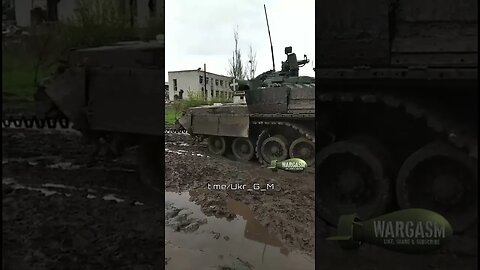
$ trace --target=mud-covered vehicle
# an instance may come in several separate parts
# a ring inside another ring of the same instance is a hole
[[[249,161],[255,157],[261,164],[268,164],[273,160],[279,161],[294,157],[304,159],[309,166],[313,164],[315,156],[315,137],[314,133],[315,107],[315,82],[313,77],[299,76],[299,67],[303,66],[309,62],[306,56],[299,62],[291,47],[286,47],[285,52],[287,59],[282,65],[282,69],[276,72],[272,70],[264,73],[252,80],[239,82],[239,91],[245,92],[246,104],[231,103],[218,105],[189,108],[186,112],[178,121],[182,127],[188,131],[190,135],[208,139],[208,149],[214,154],[223,155],[230,151],[238,161]]]
[[[317,142],[316,173],[317,213],[331,224],[336,225],[339,214],[357,212],[363,220],[377,216],[393,208],[426,208],[440,213],[448,219],[455,231],[463,231],[477,225],[477,182],[478,78],[478,0],[451,1],[447,0],[422,1],[408,0],[374,0],[365,5],[365,1],[327,1],[321,2],[317,15],[316,32],[316,92]],[[335,140],[328,140],[332,134]]]
[[[477,224],[478,132],[478,1],[472,0],[451,1],[375,0],[367,5],[362,1],[332,1],[322,1],[316,26],[316,45],[318,49],[315,72],[316,79],[303,80],[296,72],[296,57],[290,53],[280,72],[266,72],[250,83],[246,93],[246,105],[230,105],[193,108],[180,121],[191,134],[208,137],[209,150],[220,155],[231,149],[239,160],[250,160],[255,154],[261,163],[293,157],[303,158],[311,164],[315,160],[316,172],[317,214],[332,225],[336,225],[341,214],[357,213],[362,220],[383,214],[388,210],[417,207],[434,210],[447,218],[456,232],[464,231]],[[316,156],[312,155],[315,143]]]
[[[163,188],[164,119],[164,41],[138,42],[119,43],[108,46],[72,50],[68,56],[68,60],[63,63],[52,77],[46,79],[36,94],[37,116],[33,119],[24,119],[25,122],[32,121],[37,124],[65,119],[74,124],[73,128],[81,132],[88,142],[99,144],[100,140],[107,143],[110,154],[119,156],[126,147],[138,145],[138,161],[140,178],[148,187]]]

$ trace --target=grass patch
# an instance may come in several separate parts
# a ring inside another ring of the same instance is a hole
[[[166,105],[165,108],[165,124],[170,125],[174,125],[176,121],[176,118],[175,111],[171,105]]]
[[[18,52],[14,53],[7,52],[3,54],[2,67],[2,96],[5,101],[32,101],[35,90],[35,86],[34,82],[35,72],[33,58],[25,55],[21,56]],[[48,76],[49,70],[39,70],[39,77]]]

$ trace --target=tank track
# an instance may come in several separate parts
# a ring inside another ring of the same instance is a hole
[[[295,130],[308,139],[315,143],[315,134],[307,129],[308,128],[303,127],[300,125],[296,124],[286,121],[252,121],[252,124],[258,126],[285,126],[291,128]]]
[[[72,129],[72,123],[66,118],[39,118],[35,116],[27,116],[21,115],[19,116],[12,116],[2,117],[2,128],[12,128],[10,127],[19,128],[29,128],[42,129],[46,128],[53,129],[59,128],[64,129]]]
[[[2,116],[2,128],[21,128],[44,129],[71,129],[73,125],[68,118],[40,118],[36,116],[30,116],[20,115],[16,115]],[[178,129],[174,128],[165,128],[164,134],[188,134],[188,131],[182,127]]]
[[[168,134],[188,134],[188,133],[187,129],[186,131],[183,127],[178,129],[172,128],[165,128],[165,132],[163,133]]]
[[[252,125],[259,127],[264,126],[268,126],[272,127],[277,126],[284,126],[290,128],[291,128],[296,131],[303,136],[315,143],[315,134],[311,131],[310,131],[306,128],[301,126],[301,125],[296,124],[286,121],[252,121]],[[263,140],[267,138],[268,135],[265,130],[262,130],[255,143],[255,155],[257,159],[260,163],[265,165],[266,163],[260,155],[260,144]],[[264,138],[262,140],[262,137],[266,137]]]
[[[405,113],[417,119],[422,118],[426,122],[427,126],[438,133],[443,135],[452,145],[465,151],[466,150],[469,156],[478,160],[478,154],[477,143],[474,137],[466,133],[462,127],[456,125],[455,122],[445,117],[440,116],[439,113],[429,109],[421,107],[416,103],[392,96],[355,93],[324,93],[317,96],[321,102],[331,102],[350,103],[359,101],[363,103],[381,103],[388,107],[395,109],[403,108]],[[27,116],[23,115],[9,116],[2,116],[2,128],[8,128],[12,127],[19,128],[35,128],[39,129],[48,128],[58,128],[67,129],[71,128],[71,122],[66,118],[39,118],[35,116]],[[253,125],[281,126],[281,125],[293,128],[308,139],[315,143],[315,137],[314,133],[310,132],[305,128],[287,121],[252,121]],[[184,134],[188,133],[185,129],[165,128],[165,134]]]
[[[478,159],[478,151],[477,147],[476,136],[470,135],[466,133],[466,129],[458,125],[451,119],[447,116],[443,116],[437,111],[422,106],[418,103],[406,100],[398,97],[385,95],[379,95],[360,93],[349,93],[323,93],[318,95],[318,99],[322,102],[352,103],[359,101],[363,103],[377,104],[381,103],[390,108],[395,109],[403,109],[406,114],[417,119],[422,119],[426,122],[426,126],[430,128],[439,134],[443,135],[448,141],[450,143],[468,154],[471,158]]]

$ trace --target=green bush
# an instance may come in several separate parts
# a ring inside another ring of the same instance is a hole
[[[105,45],[121,41],[134,40],[145,40],[154,39],[157,34],[164,33],[163,18],[151,19],[146,28],[140,29],[131,25],[127,2],[115,0],[76,0],[76,9],[73,17],[65,22],[45,23],[29,28],[30,35],[23,38],[18,38],[19,43],[8,41],[3,41],[2,58],[2,85],[9,95],[18,95],[30,100],[36,83],[55,69],[59,59],[65,58],[70,48],[88,47]]]
[[[75,14],[74,18],[70,19],[63,26],[63,35],[67,48],[74,47],[80,47],[99,46],[115,42],[130,40],[138,40],[138,29],[130,25],[129,17],[126,13],[126,7],[121,5],[122,1],[112,0],[77,0]]]
[[[231,99],[218,97],[213,98],[210,100],[206,100],[204,95],[202,92],[198,91],[189,91],[187,94],[187,98],[182,100],[178,100],[173,103],[176,104],[180,104],[176,106],[182,109],[180,110],[184,111],[189,108],[207,105],[212,105],[215,103],[231,103],[232,101]]]
[[[215,103],[231,103],[233,100],[226,98],[221,98],[217,97],[207,101],[201,91],[188,91],[186,99],[179,100],[175,100],[172,104],[165,107],[165,124],[174,124],[177,119],[189,108],[207,105],[212,105]]]

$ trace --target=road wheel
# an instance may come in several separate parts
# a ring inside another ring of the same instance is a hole
[[[289,152],[290,158],[299,158],[305,161],[306,162],[308,166],[310,166],[314,163],[315,157],[315,146],[313,142],[305,138],[301,137],[292,142],[290,146]]]
[[[348,140],[336,142],[322,149],[318,154],[316,158],[316,175],[318,198],[318,210],[321,216],[332,225],[337,225],[340,215],[357,213],[360,218],[364,220],[383,214],[390,205],[393,200],[393,185],[390,173],[389,155],[386,150],[370,140],[357,140],[352,139]]]
[[[254,147],[252,143],[249,139],[250,138],[236,138],[233,140],[232,147],[232,151],[236,159],[237,159],[241,161],[248,161],[252,159],[254,155]]]
[[[397,199],[398,203],[401,208],[424,208],[433,210],[444,216],[451,224],[454,231],[459,232],[463,231],[473,224],[477,219],[477,180],[478,174],[476,162],[466,154],[453,147],[442,142],[434,142],[423,147],[408,157],[403,164],[398,174],[396,186]]]
[[[282,161],[286,159],[288,156],[288,142],[285,137],[284,137],[280,135],[276,135],[266,139],[262,144],[261,151],[261,153],[265,162],[269,164],[272,160]]]
[[[226,142],[225,138],[221,136],[210,136],[208,139],[208,148],[210,152],[216,155],[223,155],[225,152],[227,147],[225,146],[227,145]]]

